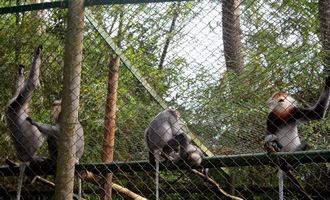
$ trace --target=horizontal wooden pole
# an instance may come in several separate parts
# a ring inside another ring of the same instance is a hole
[[[68,6],[68,1],[66,0],[62,0],[64,1],[57,1],[41,3],[37,3],[24,5],[15,6],[1,7],[0,10],[0,14],[3,14],[14,13],[32,11],[48,9],[55,9],[53,8],[66,9]],[[123,4],[132,4],[151,3],[172,2],[189,1],[187,0],[85,0],[85,7],[95,6],[100,5],[104,5]]]
[[[290,164],[323,163],[330,162],[330,150],[313,150],[315,151],[295,152],[283,152],[270,154],[264,153],[233,155],[221,156],[207,157],[203,160],[202,165],[205,168],[237,167],[256,166],[268,165],[269,166],[275,166],[280,163],[286,162]],[[104,163],[93,163],[76,165],[76,171],[86,170],[91,171],[96,174],[103,174],[113,172],[111,173],[154,171],[154,166],[145,160],[140,161],[124,162],[115,162],[106,164]],[[26,175],[50,175],[54,174],[54,168],[50,168],[48,164],[30,166],[26,168]],[[19,167],[13,166],[15,167],[2,166],[0,169],[0,176],[17,176],[19,173]],[[182,165],[178,166],[171,164],[166,165],[161,163],[160,170],[185,170],[189,169],[189,166]]]

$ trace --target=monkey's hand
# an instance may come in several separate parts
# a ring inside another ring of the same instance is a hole
[[[266,142],[264,145],[264,149],[269,153],[279,152],[280,150],[279,145],[278,147],[277,142],[273,141],[274,142]]]
[[[284,147],[278,142],[278,139],[276,135],[270,134],[265,137],[265,142],[264,146],[265,150],[269,153],[278,152]]]
[[[42,51],[43,47],[44,46],[40,45],[36,48],[36,53],[35,51],[36,56],[40,56],[40,55]]]
[[[24,70],[25,66],[21,64],[20,64],[18,69],[18,73],[19,75],[23,75],[24,74]]]

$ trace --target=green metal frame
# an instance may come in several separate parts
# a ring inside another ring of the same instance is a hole
[[[66,9],[68,6],[68,0],[63,0],[65,1],[57,1],[51,2],[39,3],[24,5],[5,7],[1,7],[0,10],[0,15],[3,14],[13,13],[22,12],[33,11],[40,10],[57,8],[62,9]],[[103,5],[124,4],[132,4],[151,3],[172,2],[186,1],[190,1],[188,0],[85,0],[85,7],[95,6],[99,5]]]
[[[203,159],[202,166],[205,168],[215,168],[232,167],[255,166],[262,166],[266,165],[271,166],[277,166],[282,163],[287,163],[292,165],[297,163],[301,164],[312,163],[323,163],[330,162],[330,150],[313,150],[315,151],[287,152],[274,153],[272,154],[264,153],[248,154],[220,156],[207,157]],[[148,161],[135,161],[131,162],[117,162],[109,164],[99,163],[78,165],[76,168],[77,171],[83,170],[87,170],[92,171],[95,173],[116,172],[126,172],[149,171],[154,171],[154,167],[150,165]],[[191,168],[187,165],[181,166],[176,166],[172,164],[170,165],[160,165],[160,170],[187,170]]]
[[[204,158],[202,165],[205,168],[214,168],[229,167],[264,166],[266,165],[271,166],[277,166],[282,163],[294,164],[321,163],[330,163],[330,150],[312,150],[314,151],[290,152],[283,152],[270,154],[264,153],[234,155],[224,155]],[[121,162],[115,162],[106,164],[104,163],[98,163],[80,164],[76,165],[76,171],[86,170],[94,172],[96,174],[110,173],[133,172],[144,172],[153,171],[156,169],[147,160],[141,160],[143,161]],[[44,165],[30,166],[26,169],[26,175],[53,175],[55,169],[50,169],[49,164],[45,163]],[[19,173],[19,167],[6,167],[0,167],[0,176],[17,176]],[[160,164],[160,170],[186,170],[191,169],[187,166],[176,166],[173,164],[166,165]]]

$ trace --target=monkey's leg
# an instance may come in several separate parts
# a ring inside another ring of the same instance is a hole
[[[16,98],[21,91],[24,86],[25,79],[24,76],[24,67],[23,65],[19,65],[18,71],[18,75],[16,83],[15,93],[14,94],[14,98]]]
[[[26,163],[21,163],[19,167],[19,171],[20,171],[18,179],[17,192],[17,200],[20,200],[22,187],[23,183],[24,176],[25,170],[25,169],[27,165]]]
[[[305,141],[301,142],[301,144],[297,146],[295,150],[293,151],[305,151],[309,149],[310,147],[307,142],[303,142]]]
[[[207,179],[211,178],[209,176],[209,168],[204,168],[203,166],[202,171],[203,175],[204,174],[206,179]]]
[[[188,141],[187,137],[184,133],[180,133],[180,134],[174,136],[174,138],[170,139],[167,143],[162,149],[163,153],[167,155],[168,155],[174,151],[176,152],[179,151],[180,147],[182,148],[186,148],[187,147],[189,142]]]
[[[149,163],[153,165],[155,165],[155,156],[153,152],[149,151]]]
[[[182,136],[180,135],[182,134],[178,135],[168,141],[166,145],[162,148],[162,150],[164,154],[168,155],[179,148],[181,139]]]

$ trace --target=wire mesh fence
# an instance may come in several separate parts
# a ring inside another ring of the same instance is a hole
[[[1,166],[0,199],[17,199],[20,172],[24,162],[28,163],[23,181],[20,199],[54,199],[57,184],[65,170],[59,167],[71,162],[71,171],[76,163],[76,175],[74,179],[74,198],[95,199],[154,199],[159,195],[159,199],[282,199],[300,199],[304,198],[327,199],[330,193],[329,144],[329,120],[326,112],[328,99],[327,78],[329,41],[327,33],[330,21],[325,14],[330,8],[330,1],[292,1],[234,0],[222,1],[205,0],[191,1],[151,2],[147,1],[113,4],[109,2],[93,1],[85,1],[83,37],[72,48],[82,44],[82,62],[70,47],[73,38],[68,39],[69,32],[68,2],[10,1],[1,1],[0,18],[0,69],[1,85],[0,160]],[[269,100],[276,91],[286,91],[296,98],[295,102],[285,95],[283,101],[300,108],[319,108],[312,110],[299,109],[294,112],[288,106],[286,117],[270,118]],[[268,143],[274,146],[278,141],[281,153],[268,154],[264,147],[265,134],[278,134],[278,139]],[[162,150],[158,190],[155,172],[157,164],[149,162],[150,152],[149,147],[157,162],[158,150]],[[38,138],[38,142],[30,145],[31,139],[12,137],[13,132]],[[59,149],[70,134],[74,140],[69,149]],[[309,150],[293,152],[300,141],[308,143]],[[19,112],[15,111],[16,120],[8,114],[14,102],[18,102]],[[26,159],[17,153],[19,144],[23,148],[22,152],[26,153],[28,148],[32,151]],[[78,59],[70,72],[68,54]],[[38,45],[42,45],[39,65],[31,62],[39,59]],[[309,121],[298,125],[299,137],[294,134],[296,125],[300,121]],[[164,153],[171,139],[175,141],[168,153]],[[26,80],[25,85],[15,84],[24,75]],[[282,170],[291,169],[284,175],[278,176],[279,166]],[[203,161],[199,166],[199,150],[203,152]],[[80,23],[75,14],[72,22]],[[63,107],[61,112],[56,112],[59,104]],[[27,110],[22,99],[30,104]],[[169,114],[160,119],[161,112]],[[59,151],[59,155],[53,155],[54,149]],[[24,73],[19,65],[25,65]],[[286,146],[295,146],[286,151]],[[111,185],[113,194],[108,193]],[[293,174],[295,181],[287,174]],[[153,127],[153,119],[158,122]],[[149,135],[155,134],[161,137],[153,137]],[[188,146],[194,149],[188,152]]]

